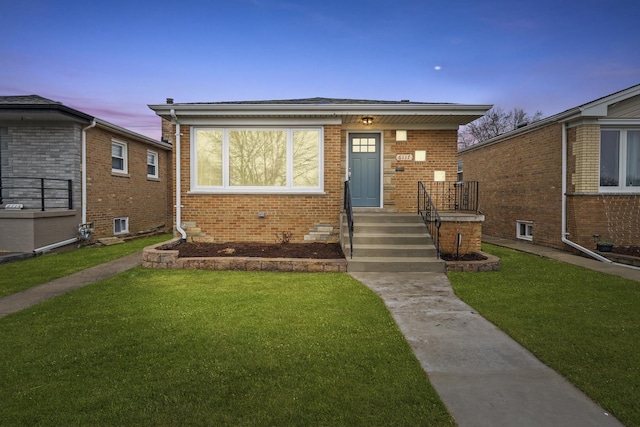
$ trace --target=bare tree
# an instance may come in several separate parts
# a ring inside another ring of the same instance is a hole
[[[507,112],[498,107],[495,107],[490,110],[482,117],[460,129],[458,137],[458,148],[464,148],[489,139],[527,124],[540,120],[543,114],[540,110],[532,115],[519,108],[515,108]]]

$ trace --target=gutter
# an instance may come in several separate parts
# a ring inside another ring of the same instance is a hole
[[[172,122],[176,125],[175,141],[176,165],[176,179],[175,183],[176,187],[176,229],[181,235],[183,241],[186,241],[187,237],[186,231],[181,226],[181,207],[182,209],[181,200],[181,133],[180,124],[175,113],[175,111],[172,107],[170,114],[172,118]]]
[[[567,234],[566,228],[567,208],[567,198],[566,194],[567,190],[567,126],[566,122],[562,122],[562,182],[562,219],[561,223],[562,229],[561,238],[562,242],[602,262],[613,263],[612,261],[588,249],[573,242],[566,238]]]

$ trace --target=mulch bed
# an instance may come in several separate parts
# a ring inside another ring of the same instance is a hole
[[[301,243],[267,244],[248,242],[209,243],[203,242],[182,242],[169,246],[162,247],[158,249],[178,250],[180,258],[189,257],[251,257],[274,258],[298,258],[321,259],[341,259],[345,258],[342,250],[338,243]]]
[[[458,257],[454,254],[447,254],[441,253],[441,259],[448,261],[479,261],[486,260],[486,257],[476,252],[473,252],[462,255]]]

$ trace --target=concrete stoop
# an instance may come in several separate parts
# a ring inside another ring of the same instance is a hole
[[[354,212],[353,258],[349,258],[350,248],[348,238],[344,239],[343,249],[347,257],[347,271],[352,272],[445,272],[445,262],[436,258],[436,250],[432,240],[420,216],[410,213],[382,212],[361,212]],[[343,225],[343,235],[348,236],[348,231],[345,218]]]

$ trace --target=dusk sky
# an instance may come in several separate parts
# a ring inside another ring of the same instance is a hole
[[[638,0],[539,0],[535,1],[501,0],[353,0],[212,0],[148,1],[0,0],[0,95],[39,95],[156,139],[160,134],[160,120],[146,105],[164,103],[168,96],[179,102],[232,101],[324,97],[478,104],[494,104],[506,110],[516,107],[548,116],[640,83]]]

